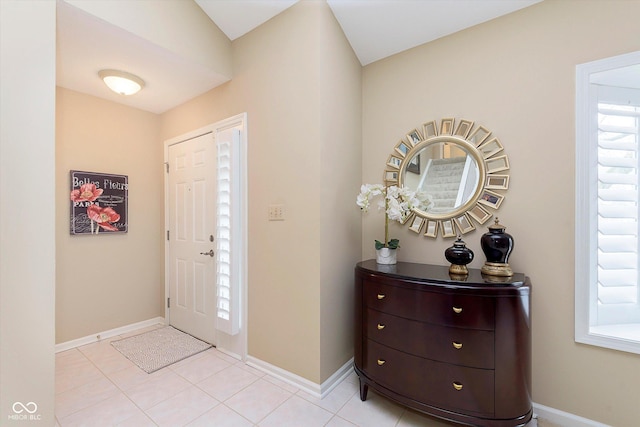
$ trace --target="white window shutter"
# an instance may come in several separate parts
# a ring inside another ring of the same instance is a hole
[[[216,232],[217,250],[217,329],[231,335],[237,334],[240,329],[240,257],[239,249],[240,187],[239,153],[240,147],[240,131],[235,129],[218,132],[216,136],[217,146],[217,228]]]
[[[615,102],[619,95],[605,87],[598,87],[598,99],[597,200],[597,295],[591,296],[597,299],[597,314],[592,321],[597,326],[640,321],[638,276],[639,260],[638,254],[639,248],[638,233],[639,221],[638,193],[640,188],[639,175],[639,161],[640,109],[626,102]]]

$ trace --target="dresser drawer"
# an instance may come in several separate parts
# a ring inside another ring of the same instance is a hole
[[[390,314],[414,320],[455,327],[486,330],[493,330],[495,326],[495,302],[493,298],[480,297],[476,296],[414,290],[398,286],[387,285],[373,281],[365,281],[363,285],[364,303],[366,307]]]
[[[454,364],[479,368],[494,369],[494,331],[478,330],[471,330],[430,324],[404,318],[377,311],[369,308],[365,311],[364,324],[364,331],[365,337],[392,348],[421,357]]]
[[[402,390],[403,395],[414,400],[442,408],[446,410],[472,412],[477,415],[491,417],[494,412],[494,371],[482,369],[457,366],[422,358],[395,350],[371,340],[367,341],[364,358],[364,372],[375,382],[391,390]]]

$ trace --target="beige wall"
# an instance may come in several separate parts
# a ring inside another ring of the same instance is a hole
[[[419,47],[365,67],[363,77],[363,148],[366,153],[363,174],[364,182],[379,182],[385,162],[394,145],[405,133],[429,120],[447,117],[468,118],[487,127],[501,140],[511,161],[511,184],[498,216],[515,240],[515,249],[509,262],[515,270],[527,273],[533,281],[533,400],[537,403],[615,426],[634,426],[640,417],[638,395],[630,385],[640,382],[640,356],[574,343],[574,259],[575,65],[640,49],[639,1],[548,1]],[[453,242],[431,240],[394,225],[393,236],[401,239],[400,260],[447,265],[442,252]],[[373,257],[373,240],[383,233],[382,217],[371,213],[364,218],[363,258]],[[485,227],[463,237],[476,256],[473,266],[478,267],[485,261],[478,241]]]
[[[341,323],[335,334],[331,317],[350,320],[351,307],[350,296],[353,263],[360,257],[359,217],[347,213],[343,205],[330,219],[325,204],[351,203],[353,189],[360,178],[360,112],[360,67],[326,4],[302,1],[233,43],[234,80],[167,113],[162,116],[162,139],[168,139],[244,111],[248,113],[249,245],[249,292],[248,349],[249,355],[317,383],[324,381],[352,356],[351,327]],[[281,222],[267,222],[268,204],[284,204],[286,220]],[[333,254],[325,245],[335,245],[334,237],[342,246]],[[325,301],[332,304],[331,308],[324,308]],[[323,46],[328,39],[335,45]]]
[[[163,264],[164,260],[163,221],[163,170],[162,145],[159,138],[160,118],[156,115],[58,87],[56,106],[56,342],[63,342],[164,315],[163,301],[164,291]],[[77,170],[128,175],[129,187],[128,232],[108,235],[88,236],[72,236],[69,232],[69,170]]]
[[[320,199],[319,211],[320,215],[320,325],[321,379],[325,380],[353,356],[353,278],[354,264],[360,261],[361,215],[355,203],[355,197],[361,184],[362,162],[362,132],[361,128],[362,110],[362,68],[331,11],[327,8],[320,8],[321,37],[318,41],[319,71],[318,92],[322,94],[319,126],[320,146],[321,177],[318,192]]]
[[[319,223],[320,137],[318,132],[319,98],[317,91],[318,61],[312,52],[319,36],[314,14],[315,4],[303,3],[291,8],[233,43],[235,87],[247,108],[249,133],[249,291],[248,350],[250,355],[316,382],[320,382],[319,365],[320,358],[319,291]],[[266,213],[269,204],[284,204],[286,219],[282,222],[268,222]]]
[[[50,211],[55,202],[55,178],[53,161],[55,146],[55,2],[13,1],[0,1],[0,363],[0,424],[4,426],[33,425],[51,426],[55,424],[54,413],[54,363],[55,217]],[[14,402],[35,403],[37,411],[25,420],[8,418],[17,415],[12,409]]]

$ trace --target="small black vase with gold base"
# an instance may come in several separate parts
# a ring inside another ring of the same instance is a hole
[[[472,250],[466,247],[465,241],[464,243],[459,235],[453,245],[445,250],[445,257],[451,264],[449,268],[449,274],[464,276],[468,274],[468,270],[466,266],[468,264],[473,260],[474,254]]]

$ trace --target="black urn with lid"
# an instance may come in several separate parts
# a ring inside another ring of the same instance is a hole
[[[485,274],[496,276],[512,276],[513,272],[508,264],[508,259],[514,247],[514,241],[512,236],[505,232],[506,227],[500,224],[496,216],[495,223],[489,226],[489,231],[481,237],[481,247],[485,255],[487,260],[481,270]]]
[[[465,241],[464,243],[459,235],[453,245],[445,250],[445,258],[452,264],[449,268],[449,273],[456,275],[464,275],[468,274],[468,270],[466,266],[468,264],[473,260],[474,254],[472,250],[466,247]]]

